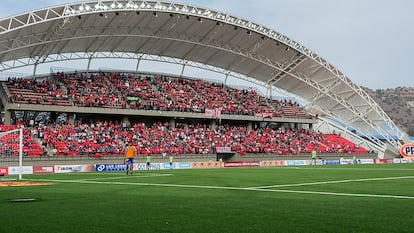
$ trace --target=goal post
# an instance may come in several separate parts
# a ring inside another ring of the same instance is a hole
[[[23,162],[23,126],[21,128],[0,132],[0,180],[22,180],[22,176],[23,170],[22,172]]]

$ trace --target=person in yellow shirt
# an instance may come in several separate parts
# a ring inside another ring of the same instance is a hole
[[[132,175],[133,173],[133,168],[134,158],[136,150],[135,146],[132,144],[132,140],[127,147],[125,153],[125,157],[124,164],[126,164],[126,173],[127,175],[130,174]]]
[[[316,165],[317,154],[316,149],[313,149],[311,152],[311,156],[312,162],[311,160],[311,165],[314,164],[312,165]]]
[[[146,158],[147,171],[148,170],[150,170],[151,166],[151,156],[148,154]]]
[[[170,155],[169,160],[170,169],[173,169],[173,159],[174,159],[173,155]]]

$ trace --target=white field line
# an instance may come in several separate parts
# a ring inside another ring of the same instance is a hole
[[[404,179],[410,179],[414,178],[414,176],[404,176],[400,177],[395,177],[375,178],[358,179],[342,180],[329,181],[313,182],[304,183],[292,184],[286,184],[274,185],[266,186],[250,187],[248,188],[261,189],[272,188],[289,187],[302,186],[319,185],[326,184],[343,183],[356,182],[375,181],[389,180]]]
[[[348,167],[319,167],[319,166],[321,165],[317,165],[318,167],[317,167],[313,166],[307,167],[309,166],[291,166],[299,169],[312,170],[318,169],[316,170],[359,170],[363,171],[366,170],[385,171],[414,171],[414,169],[404,168],[370,168],[356,167],[352,168]]]
[[[211,186],[190,185],[168,184],[142,183],[115,182],[101,182],[97,181],[77,180],[63,180],[41,179],[28,179],[26,180],[40,181],[44,181],[60,183],[71,183],[94,184],[102,184],[106,185],[110,184],[115,185],[120,185],[143,186],[148,186],[171,187],[188,188],[211,189],[234,190],[256,191],[263,192],[293,193],[304,194],[325,195],[338,196],[361,197],[383,198],[404,199],[413,199],[414,201],[414,196],[387,195],[367,194],[338,193],[328,192],[305,191],[291,190],[262,189],[258,188],[247,188],[233,187]]]

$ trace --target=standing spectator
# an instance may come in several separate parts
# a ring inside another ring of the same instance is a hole
[[[57,149],[54,147],[52,150],[52,156],[56,156],[57,154]]]
[[[312,160],[311,164],[316,165],[316,158],[317,154],[316,149],[313,149],[311,153],[311,156]]]
[[[147,170],[151,169],[150,168],[151,162],[151,156],[148,154],[146,158],[146,162]]]
[[[169,158],[169,161],[170,169],[173,169],[173,160],[174,158],[172,154],[171,154]]]

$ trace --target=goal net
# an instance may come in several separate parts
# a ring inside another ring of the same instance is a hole
[[[4,130],[2,126],[0,129],[0,181],[5,180],[22,180],[22,170],[23,148],[23,128],[14,129],[10,130]]]

